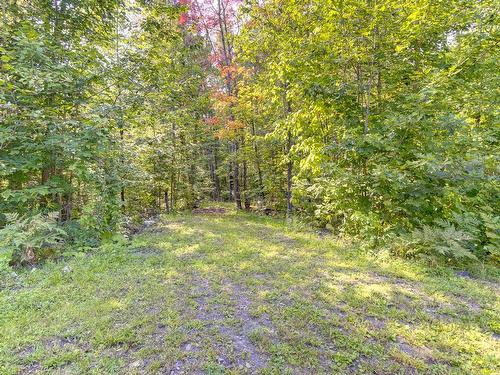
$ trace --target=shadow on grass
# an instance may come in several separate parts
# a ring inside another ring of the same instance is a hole
[[[281,220],[228,211],[220,215],[166,215],[161,221],[134,238],[129,248],[110,253],[97,253],[87,259],[75,259],[69,263],[71,271],[65,273],[57,263],[23,276],[24,289],[16,291],[3,290],[0,299],[4,319],[0,320],[0,372],[135,373],[268,373],[272,374],[347,373],[385,374],[402,373],[472,373],[497,371],[499,347],[495,332],[498,327],[498,285],[485,289],[481,282],[429,274],[424,268],[399,260],[378,261],[359,252],[349,243],[330,237],[319,238],[315,233],[288,229]]]

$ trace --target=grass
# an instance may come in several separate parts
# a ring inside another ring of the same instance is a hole
[[[450,270],[433,269],[402,260],[364,255],[351,243],[330,237],[320,238],[314,231],[286,226],[282,220],[229,211],[221,215],[191,214],[169,215],[127,243],[106,245],[94,252],[19,273],[0,292],[0,373],[129,374],[178,374],[182,373],[231,374],[492,374],[500,372],[499,278],[461,277]]]

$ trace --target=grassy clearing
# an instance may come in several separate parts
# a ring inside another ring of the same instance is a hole
[[[433,270],[400,260],[389,259],[379,260],[362,255],[349,244],[327,237],[321,238],[314,232],[287,228],[281,220],[240,213],[229,212],[225,214],[187,214],[167,216],[125,245],[107,246],[94,253],[62,262],[49,264],[5,282],[0,295],[0,374],[41,373],[110,374],[114,373],[207,374],[237,374],[254,373],[275,374],[350,373],[383,374],[491,374],[500,372],[499,282],[492,279],[461,277],[448,270]]]

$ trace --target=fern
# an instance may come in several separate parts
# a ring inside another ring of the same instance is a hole
[[[467,245],[471,238],[469,234],[455,228],[455,226],[447,222],[442,222],[437,226],[424,225],[421,229],[417,229],[406,235],[398,237],[390,246],[393,253],[407,257],[435,260],[441,259],[447,261],[477,260],[477,258],[469,249]]]
[[[47,215],[39,214],[32,216],[21,216],[16,213],[7,213],[5,216],[7,220],[6,226],[0,230],[0,269],[6,269],[11,264],[19,264],[34,263],[37,259],[37,255],[41,249],[60,247],[67,233],[58,226],[56,218],[58,213],[52,213]]]
[[[488,215],[483,213],[481,216],[485,227],[485,233],[487,240],[487,244],[485,245],[485,249],[489,254],[492,261],[498,265],[500,262],[500,216],[494,216]]]

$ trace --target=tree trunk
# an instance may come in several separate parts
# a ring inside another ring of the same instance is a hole
[[[158,208],[158,212],[161,212],[162,195],[162,191],[161,187],[158,187],[157,196]]]
[[[60,209],[59,218],[59,222],[63,223],[68,221],[71,219],[72,207],[72,196],[71,192],[67,192],[69,193],[59,194],[59,203]]]
[[[172,147],[174,151],[172,159],[172,169],[170,177],[170,209],[173,210],[175,209],[175,182],[176,176],[175,172],[176,160],[175,156],[177,133],[176,129],[177,131],[176,123],[174,122],[173,121],[171,130],[172,142]]]
[[[219,179],[217,173],[217,149],[215,145],[209,146],[207,151],[208,153],[208,166],[210,174],[210,178],[212,183],[212,200],[216,201],[220,201],[220,184]]]
[[[255,129],[255,125],[252,121],[252,135],[254,139],[253,140],[253,145],[255,157],[255,164],[257,171],[258,176],[259,192],[259,196],[263,204],[265,197],[264,192],[263,177],[260,162],[261,158],[258,150],[257,143],[255,140],[256,133]]]
[[[287,206],[287,210],[286,215],[289,220],[292,215],[293,208],[291,199],[292,197],[292,173],[293,163],[291,159],[291,155],[290,153],[292,145],[291,132],[292,131],[288,130],[287,135],[287,155],[288,159],[287,168],[287,190],[286,194]]]
[[[190,166],[188,178],[189,188],[189,200],[190,200],[189,204],[191,208],[196,208],[197,203],[196,202],[197,199],[195,195],[195,189],[196,173],[196,169],[194,164],[191,164]]]
[[[288,124],[287,133],[286,147],[287,165],[287,178],[286,201],[287,206],[286,215],[287,219],[291,219],[293,209],[292,202],[292,180],[293,162],[291,158],[292,139],[292,135],[291,130]],[[288,86],[286,81],[283,86],[283,107],[285,119],[291,112],[291,105],[287,97],[287,90]]]
[[[120,160],[122,167],[122,173],[125,169],[125,165],[124,148],[124,134],[123,121],[121,118],[120,123],[120,132],[119,130],[120,136],[120,142],[121,146],[120,156]],[[121,200],[121,207],[124,208],[125,206],[125,187],[122,179],[121,184],[120,198]]]
[[[240,191],[239,178],[239,164],[236,160],[234,163],[234,173],[233,177],[234,189],[234,196],[236,203],[236,205],[238,209],[242,209],[241,195]],[[234,153],[236,157],[238,149],[238,144],[236,141],[234,144]]]
[[[175,193],[174,186],[174,175],[173,172],[171,176],[170,187],[170,193],[171,191],[170,198],[170,206],[171,210],[174,210],[175,205],[174,196],[174,191]]]
[[[243,162],[243,182],[244,198],[244,202],[245,210],[250,210],[251,206],[250,196],[248,191],[247,174],[247,164],[246,160],[244,161]]]
[[[215,201],[220,201],[220,182],[219,177],[217,173],[218,167],[218,149],[216,145],[214,148],[214,198]]]
[[[234,200],[233,181],[233,164],[234,163],[230,162],[228,164],[228,181],[229,197],[229,201],[233,201]]]

